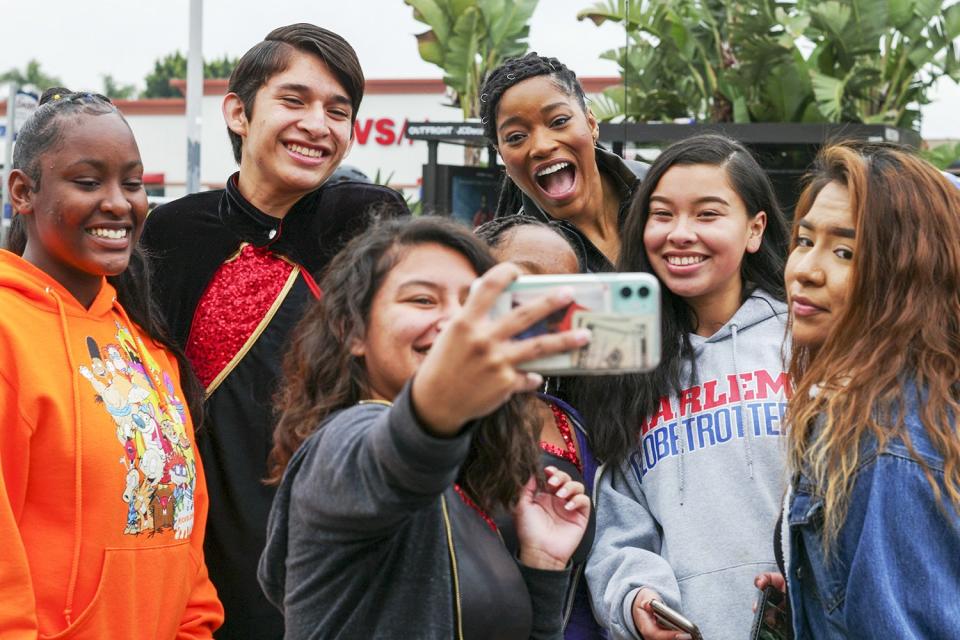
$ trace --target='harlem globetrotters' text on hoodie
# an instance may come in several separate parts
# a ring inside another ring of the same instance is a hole
[[[642,586],[655,590],[669,606],[689,617],[709,640],[741,640],[748,636],[752,620],[752,606],[758,594],[753,582],[756,573],[776,570],[772,535],[786,482],[785,453],[782,443],[784,413],[791,386],[784,370],[786,305],[757,289],[719,331],[708,338],[690,335],[696,358],[696,374],[685,368],[681,393],[662,398],[657,412],[643,423],[637,448],[622,463],[601,468],[596,489],[597,532],[586,571],[596,614],[616,639],[640,638],[632,619],[632,604]]]

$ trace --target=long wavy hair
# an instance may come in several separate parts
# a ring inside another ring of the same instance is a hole
[[[294,331],[291,345],[283,364],[283,378],[276,400],[279,416],[269,461],[269,483],[278,483],[294,451],[334,413],[351,406],[368,397],[368,374],[364,359],[351,354],[350,345],[365,337],[373,299],[391,270],[411,248],[427,244],[438,244],[462,254],[479,276],[497,263],[485,245],[461,225],[444,218],[426,216],[415,219],[408,218],[381,222],[351,241],[332,261],[320,283],[324,296],[310,306]],[[526,398],[521,395],[478,422],[467,459],[460,472],[459,483],[483,509],[489,510],[498,505],[509,506],[530,475],[536,473],[539,456],[530,412],[524,410]]]
[[[783,277],[789,234],[789,229],[769,179],[750,152],[740,143],[724,136],[708,134],[687,138],[666,148],[651,166],[634,197],[621,233],[622,247],[617,271],[654,273],[644,245],[643,236],[650,210],[650,198],[664,175],[674,166],[707,165],[722,168],[731,187],[745,204],[748,217],[752,219],[761,211],[766,212],[767,222],[758,252],[745,254],[741,264],[744,301],[754,289],[762,289],[778,300],[785,300]],[[662,395],[680,392],[682,366],[687,363],[692,376],[696,377],[695,357],[689,335],[696,331],[698,323],[694,310],[684,299],[663,286],[661,290],[662,307],[661,322],[662,349],[660,365],[651,373],[622,376],[609,380],[577,380],[573,400],[591,426],[591,443],[597,456],[606,461],[615,462],[622,460],[636,444],[642,421],[655,413]]]
[[[846,514],[856,470],[861,461],[860,444],[865,437],[875,437],[880,448],[893,438],[902,438],[912,453],[914,449],[904,425],[903,410],[914,386],[920,402],[920,419],[933,445],[944,457],[944,481],[949,500],[960,507],[960,435],[957,428],[960,402],[960,192],[930,165],[903,149],[888,145],[849,142],[828,147],[820,153],[796,208],[797,222],[809,212],[819,192],[832,181],[847,187],[856,236],[846,306],[840,311],[824,343],[815,348],[795,344],[789,369],[796,388],[788,407],[789,464],[793,472],[804,471],[824,498],[823,545],[828,551],[835,542]],[[917,456],[938,500],[943,497],[931,469]],[[793,235],[795,245],[798,227],[795,223]]]

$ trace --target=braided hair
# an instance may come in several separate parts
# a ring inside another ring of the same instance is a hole
[[[480,118],[484,128],[484,132],[491,145],[497,146],[496,122],[499,103],[504,93],[513,86],[527,79],[547,74],[559,90],[576,99],[583,110],[587,110],[585,93],[575,73],[555,58],[540,56],[534,51],[523,56],[508,59],[489,74],[480,92]]]
[[[586,262],[586,252],[582,239],[568,228],[554,221],[546,222],[522,213],[516,215],[512,215],[496,218],[479,226],[474,230],[474,234],[484,241],[492,249],[499,247],[515,228],[527,225],[551,230],[561,236],[570,246],[577,258],[578,262],[582,269]]]
[[[20,170],[32,180],[34,193],[39,191],[42,177],[41,158],[44,153],[60,144],[64,133],[63,117],[80,114],[99,115],[110,113],[119,113],[110,100],[101,94],[82,92],[78,93],[62,87],[53,87],[43,92],[37,109],[26,121],[18,134],[12,158],[12,169]],[[5,249],[22,256],[27,240],[23,219],[16,215],[12,218]]]
[[[480,91],[480,116],[485,135],[492,146],[498,148],[496,125],[499,102],[506,91],[520,82],[533,77],[548,76],[558,89],[577,100],[583,111],[587,111],[585,93],[575,73],[556,58],[541,56],[534,51],[523,56],[508,59],[489,74]],[[497,218],[507,215],[514,214],[522,208],[522,193],[512,180],[507,179],[503,181],[495,212]]]
[[[81,114],[99,115],[119,112],[110,100],[101,94],[91,93],[76,93],[62,87],[55,87],[46,90],[40,98],[38,108],[24,124],[17,136],[17,140],[12,159],[12,168],[22,170],[35,183],[35,191],[40,189],[39,184],[41,179],[40,156],[50,148],[58,144],[62,138],[64,128],[61,121],[62,116]]]
[[[55,87],[46,90],[42,95],[37,109],[24,124],[18,135],[12,161],[12,169],[21,171],[32,181],[32,191],[36,193],[41,189],[43,156],[49,152],[55,152],[73,125],[66,118],[82,115],[97,116],[115,114],[129,126],[126,120],[109,98],[97,93],[74,92],[62,87]],[[168,349],[177,359],[184,399],[192,415],[195,427],[199,429],[203,416],[203,392],[183,352],[169,337],[169,333],[151,294],[150,270],[147,258],[138,244],[133,250],[126,271],[106,279],[117,291],[117,299],[129,316],[148,336]],[[12,219],[5,249],[22,256],[26,248],[28,237],[22,214],[16,214]]]

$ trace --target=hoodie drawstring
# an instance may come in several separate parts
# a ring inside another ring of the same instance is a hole
[[[671,405],[671,410],[677,418],[677,424],[679,448],[678,464],[679,484],[679,503],[682,507],[684,503],[684,483],[685,477],[684,472],[685,438],[685,434],[682,430],[682,422],[680,419],[680,406],[679,398],[677,398],[677,407],[672,407],[674,398],[671,393],[668,400]]]
[[[744,447],[749,474],[751,480],[753,477],[752,442],[753,435],[752,432],[753,429],[749,411],[747,409],[743,390],[740,381],[739,369],[737,363],[737,348],[738,328],[738,324],[731,324],[732,338],[732,349],[733,353],[732,357],[735,377],[736,381],[739,401],[745,433],[742,441]]]
[[[45,291],[54,299],[58,310],[67,361],[70,369],[73,397],[75,424],[75,520],[74,542],[70,575],[68,584],[65,608],[63,613],[67,626],[71,625],[72,609],[75,589],[79,571],[82,529],[82,417],[80,405],[80,392],[77,377],[78,369],[72,355],[68,324],[64,305],[59,295],[50,287],[46,287]]]
[[[113,302],[113,308],[123,319],[126,326],[134,340],[144,370],[156,392],[161,410],[166,415],[170,416],[174,415],[171,411],[167,397],[167,389],[159,375],[159,372],[153,369],[150,365],[151,360],[147,358],[145,354],[146,350],[141,338],[137,332],[134,324],[118,301],[114,297]]]

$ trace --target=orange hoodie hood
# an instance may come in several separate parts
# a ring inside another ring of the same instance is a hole
[[[202,536],[208,506],[190,415],[183,404],[176,359],[130,321],[106,280],[88,309],[48,274],[8,251],[0,252],[0,508],[0,627],[51,638],[100,638],[126,634],[140,638],[207,638],[222,620],[222,610],[202,562]]]
[[[105,285],[89,309],[84,308],[65,287],[45,272],[15,254],[5,250],[0,250],[0,288],[7,289],[20,295],[39,309],[54,312],[58,311],[58,297],[67,311],[71,311],[75,314],[100,316],[111,311],[115,295],[113,288],[104,280]]]

